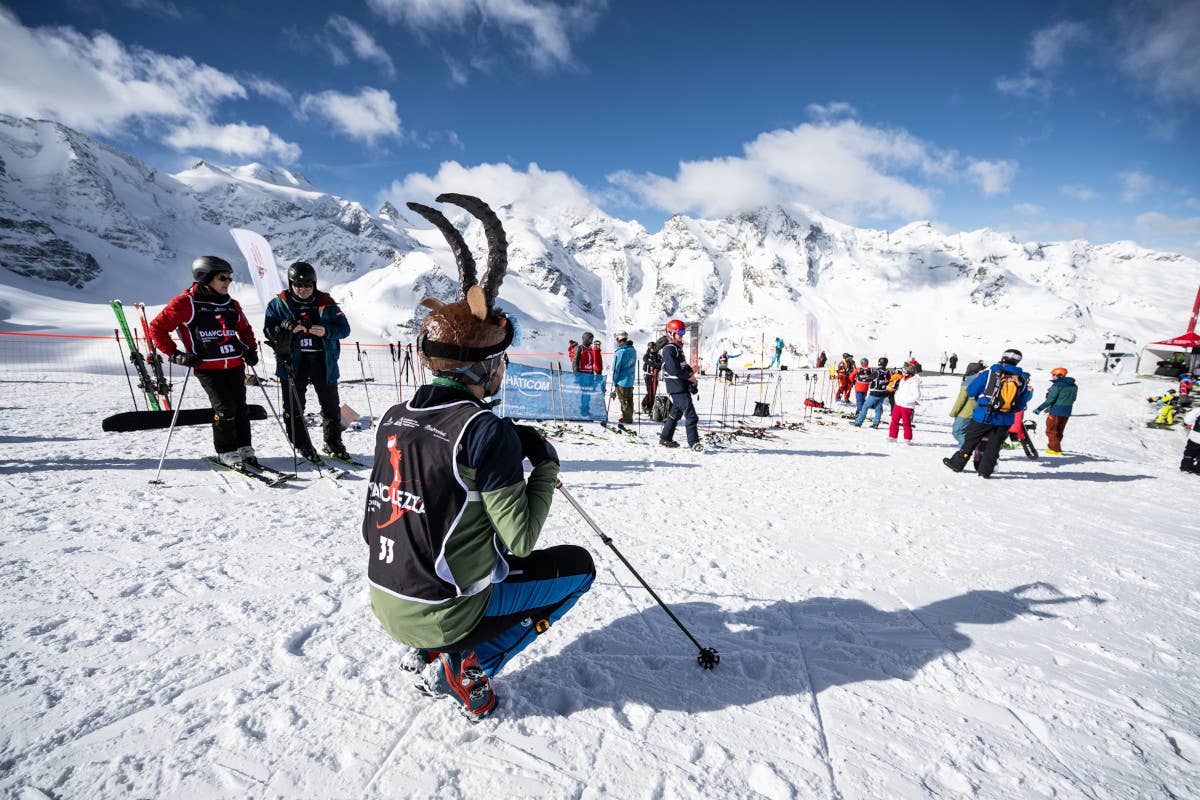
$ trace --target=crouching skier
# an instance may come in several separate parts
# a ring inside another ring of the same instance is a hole
[[[410,202],[409,208],[440,228],[457,259],[464,299],[446,305],[429,297],[421,302],[431,309],[417,338],[420,356],[435,378],[408,401],[391,407],[380,420],[362,530],[368,548],[371,608],[389,635],[402,644],[417,650],[422,659],[402,658],[401,667],[420,669],[415,688],[432,698],[452,697],[466,717],[474,722],[493,712],[497,701],[490,681],[510,659],[546,631],[590,588],[596,572],[588,550],[571,544],[534,550],[550,508],[560,465],[555,451],[536,429],[497,418],[482,398],[498,393],[505,372],[504,352],[513,340],[513,323],[492,304],[507,267],[506,239],[499,221],[487,205],[473,197],[448,193],[437,200],[461,206],[482,221],[489,245],[488,274],[483,285],[477,285],[474,261],[460,234],[438,210]],[[522,457],[534,466],[528,479],[523,478]]]

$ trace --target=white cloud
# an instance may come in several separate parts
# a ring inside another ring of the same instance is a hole
[[[263,149],[255,153],[222,150],[229,144],[241,148],[254,137],[233,134],[211,121],[216,109],[222,102],[247,98],[247,90],[235,77],[187,58],[168,56],[138,47],[127,47],[107,33],[100,32],[88,37],[69,27],[31,29],[22,25],[15,15],[0,5],[0,74],[21,79],[0,81],[0,112],[53,119],[91,134],[115,134],[125,132],[135,123],[166,123],[168,145],[187,138],[191,146],[244,155],[300,151],[270,135],[256,137]],[[214,138],[205,142],[203,133],[212,134]],[[192,132],[188,135],[179,134],[180,129]]]
[[[971,159],[966,171],[968,176],[979,185],[985,195],[990,196],[1007,193],[1018,170],[1018,162],[1010,160],[992,161]]]
[[[395,76],[395,68],[391,57],[366,29],[357,23],[341,15],[335,15],[329,18],[327,26],[346,40],[354,54],[362,60],[377,64],[388,79]],[[333,55],[336,64],[341,53],[339,48],[334,47],[330,50],[340,55]]]
[[[1139,231],[1148,236],[1165,237],[1189,237],[1200,236],[1200,216],[1183,218],[1170,216],[1157,212],[1148,212],[1136,216],[1136,223]]]
[[[743,155],[680,163],[675,177],[621,171],[607,176],[610,182],[631,192],[644,203],[669,212],[693,212],[707,217],[727,215],[762,205],[787,202],[802,202],[848,222],[863,216],[874,218],[921,218],[933,214],[935,190],[916,184],[915,176],[953,180],[960,176],[958,155],[952,151],[944,151],[903,131],[873,127],[855,120],[845,119],[831,123],[804,123],[792,129],[767,132],[743,146]],[[1015,171],[1015,162],[1000,162]]]
[[[1100,196],[1096,191],[1085,185],[1062,185],[1059,190],[1065,195],[1079,200],[1088,201],[1098,199]]]
[[[1200,23],[1200,1],[1166,2],[1159,0],[1130,7],[1118,15],[1118,28],[1120,32],[1120,64],[1124,71],[1136,81],[1148,87],[1161,102],[1170,103],[1179,101],[1193,103],[1200,101]]]
[[[167,143],[180,151],[195,148],[207,148],[242,157],[252,157],[269,154],[285,162],[293,162],[299,159],[302,150],[298,145],[284,141],[264,126],[250,125],[242,123],[217,125],[204,121],[197,121],[185,126],[178,127],[167,136]]]
[[[571,37],[584,34],[591,28],[604,3],[600,0],[585,0],[570,6],[561,6],[542,0],[367,0],[367,6],[390,22],[402,24],[421,32],[447,28],[463,28],[468,21],[478,20],[482,25],[495,27],[512,40],[536,68],[546,71],[571,64],[572,60]]]
[[[1158,183],[1152,176],[1136,170],[1122,171],[1118,176],[1123,189],[1123,199],[1126,203],[1135,201],[1156,188]]]
[[[1091,39],[1091,30],[1086,24],[1072,21],[1063,21],[1049,27],[1037,30],[1031,35],[1023,73],[1016,77],[1000,77],[995,82],[995,88],[1002,93],[1020,97],[1047,97],[1053,92],[1054,86],[1050,76],[1062,65],[1068,48]]]
[[[1049,80],[1026,73],[1016,78],[999,77],[995,82],[996,90],[1002,93],[1020,97],[1041,96],[1047,96],[1051,91],[1052,85]]]
[[[373,144],[380,138],[402,136],[402,130],[396,104],[387,91],[368,87],[352,95],[331,90],[303,96],[300,102],[300,111],[321,116],[333,123],[334,127],[348,136]]]
[[[537,213],[567,209],[591,209],[596,206],[582,185],[564,171],[544,171],[534,162],[524,171],[519,171],[506,164],[482,164],[469,167],[452,160],[441,164],[437,173],[432,176],[416,172],[392,183],[380,196],[379,200],[388,200],[400,208],[407,200],[430,204],[437,195],[444,192],[459,192],[483,197],[494,208],[512,203]]]
[[[1200,200],[1195,197],[1190,197],[1184,202],[1187,207],[1200,210]]]
[[[252,77],[243,80],[247,87],[252,91],[262,96],[289,107],[295,103],[291,93],[281,85],[274,81],[259,77]]]
[[[806,108],[808,115],[812,118],[820,120],[828,120],[837,118],[852,117],[857,117],[858,114],[856,108],[850,103],[841,101],[838,101],[827,104],[809,104]]]
[[[1013,210],[1018,213],[1023,215],[1032,216],[1043,214],[1045,210],[1044,208],[1035,204],[1027,203],[1021,203],[1013,206]]]
[[[1070,21],[1064,21],[1037,31],[1032,35],[1029,48],[1028,63],[1030,67],[1043,72],[1060,66],[1063,61],[1066,49],[1075,44],[1083,42],[1090,38],[1090,30],[1086,24]]]

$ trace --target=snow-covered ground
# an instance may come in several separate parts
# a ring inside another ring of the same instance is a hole
[[[503,705],[493,718],[472,727],[449,706],[414,694],[392,644],[369,611],[360,523],[365,480],[306,479],[270,490],[203,464],[211,439],[206,427],[177,431],[161,487],[150,486],[164,434],[101,434],[100,418],[130,406],[123,377],[50,374],[35,382],[3,379],[0,418],[0,644],[0,792],[15,797],[816,797],[822,798],[1029,797],[1200,797],[1200,481],[1177,471],[1182,433],[1148,429],[1146,396],[1166,384],[1113,379],[1073,366],[1082,388],[1061,458],[1034,462],[1007,450],[993,481],[949,473],[939,461],[952,450],[947,412],[958,378],[928,378],[914,446],[888,443],[884,431],[855,430],[838,418],[702,454],[585,436],[562,442],[563,480],[703,644],[719,649],[722,664],[710,673],[696,667],[695,650],[562,498],[554,506],[542,542],[591,546],[600,570],[593,592],[495,681]],[[256,443],[269,462],[285,466],[283,439],[273,420],[254,424]],[[807,382],[791,371],[785,407],[795,420]],[[347,434],[350,450],[370,459],[371,432]],[[1035,373],[1040,401],[1049,363]]]

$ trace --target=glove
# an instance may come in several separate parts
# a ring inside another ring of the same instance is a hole
[[[258,350],[253,349],[246,352],[242,355],[243,360],[248,366],[252,367],[258,364],[259,360]]]
[[[698,384],[694,382],[689,383],[689,392],[693,395],[698,395],[699,389]]]
[[[556,465],[560,463],[556,452],[552,445],[547,441],[541,431],[531,426],[514,424],[513,427],[520,441],[523,455],[535,467],[548,460],[552,460]]]
[[[199,365],[203,360],[199,355],[195,353],[179,351],[172,355],[170,359],[173,363],[189,368],[192,368]]]

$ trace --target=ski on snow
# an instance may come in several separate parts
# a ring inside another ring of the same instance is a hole
[[[277,487],[296,477],[296,475],[260,465],[259,470],[242,463],[232,465],[224,463],[217,456],[206,456],[205,460],[217,467],[231,471],[248,478],[265,484],[271,487]]]

